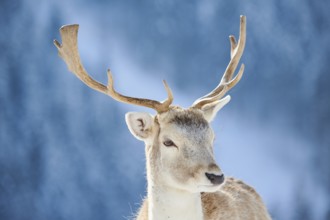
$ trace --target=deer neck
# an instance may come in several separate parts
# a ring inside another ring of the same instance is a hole
[[[148,219],[151,220],[202,220],[203,218],[201,199],[200,193],[192,193],[164,186],[160,186],[152,183],[148,183],[148,200],[149,204]]]
[[[162,170],[159,170],[157,165],[152,162],[156,159],[157,155],[150,147],[146,147],[147,159],[147,171],[148,191],[147,189],[148,197],[148,220],[203,220],[203,215],[201,197],[200,193],[193,193],[164,185],[157,175]]]

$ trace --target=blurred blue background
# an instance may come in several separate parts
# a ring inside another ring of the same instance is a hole
[[[136,1],[116,0],[80,1],[50,0],[1,0],[0,7],[0,220],[50,220],[131,219],[146,192],[144,145],[132,137],[125,125],[124,114],[128,111],[144,111],[153,112],[148,109],[122,104],[87,87],[68,71],[52,42],[55,38],[60,40],[58,29],[64,24],[79,23],[79,48],[84,65],[90,74],[99,81],[106,83],[106,69],[111,67],[117,89],[125,94],[162,100],[167,96],[162,85],[162,79],[166,79],[174,92],[176,104],[188,107],[194,100],[210,91],[216,86],[229,60],[229,34],[238,35],[240,14],[247,15],[247,42],[242,61],[247,66],[241,82],[230,92],[233,100],[219,114],[213,125],[217,136],[215,147],[217,160],[227,176],[235,176],[254,186],[264,199],[274,219],[283,220],[330,220],[330,214],[330,63],[330,0],[260,0],[252,1],[236,0],[228,1],[206,0],[179,1],[169,0],[144,0]]]

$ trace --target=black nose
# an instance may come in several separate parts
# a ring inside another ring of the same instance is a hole
[[[212,184],[217,185],[219,185],[223,183],[224,181],[224,176],[223,174],[219,175],[212,174],[208,173],[205,173],[206,177],[210,180]]]

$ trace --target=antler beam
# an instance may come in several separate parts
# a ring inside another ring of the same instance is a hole
[[[58,50],[60,57],[64,60],[67,65],[69,70],[74,74],[83,82],[88,86],[93,89],[103,93],[110,96],[114,99],[121,102],[147,107],[154,109],[159,113],[162,113],[167,111],[173,100],[173,96],[171,90],[165,80],[163,81],[168,97],[165,101],[161,102],[154,100],[125,96],[115,91],[114,86],[111,70],[107,71],[108,77],[108,84],[104,85],[98,82],[91,77],[84,68],[82,64],[78,50],[77,38],[79,26],[80,25],[74,24],[72,25],[65,25],[60,28],[60,33],[62,40],[62,45],[56,40],[53,41]]]
[[[244,70],[244,64],[242,64],[236,76],[233,79],[233,75],[237,67],[244,50],[246,39],[246,17],[241,15],[240,20],[240,30],[239,39],[238,43],[233,35],[229,36],[231,47],[231,51],[230,55],[231,59],[228,65],[218,86],[212,91],[208,94],[198,99],[193,103],[192,107],[201,109],[205,105],[213,102],[221,98],[232,88],[239,82],[243,74]]]

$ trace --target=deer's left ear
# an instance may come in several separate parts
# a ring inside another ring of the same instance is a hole
[[[221,109],[230,101],[231,98],[228,94],[227,96],[221,99],[211,103],[204,105],[201,110],[203,111],[205,119],[209,122],[213,121],[218,111]]]
[[[147,113],[141,112],[130,112],[125,115],[126,123],[131,133],[138,139],[143,141],[150,137],[152,133],[152,128],[154,124],[154,120],[153,116]]]

